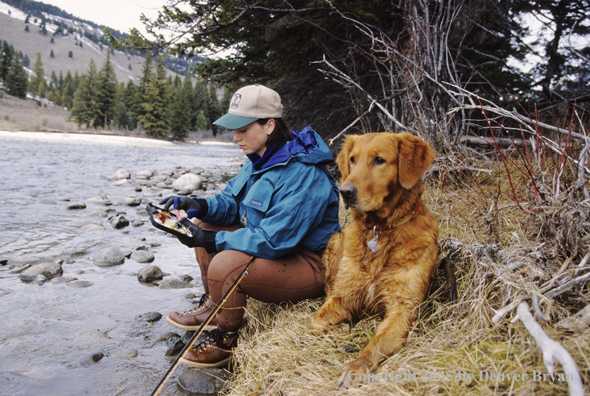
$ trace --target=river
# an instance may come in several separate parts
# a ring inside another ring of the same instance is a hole
[[[4,208],[0,237],[0,375],[0,395],[149,395],[173,361],[165,355],[170,346],[159,339],[171,332],[180,333],[163,319],[170,311],[191,309],[194,295],[199,296],[202,288],[193,252],[179,243],[175,238],[153,228],[143,212],[145,202],[157,203],[161,196],[174,195],[172,190],[143,187],[139,192],[135,183],[116,186],[110,178],[117,169],[128,169],[132,175],[147,168],[162,171],[175,166],[205,170],[236,166],[234,160],[245,158],[235,146],[161,144],[142,146],[127,142],[120,145],[95,143],[91,141],[76,142],[0,139],[0,198]],[[163,279],[193,276],[192,288],[165,290],[138,282],[137,273],[145,265],[126,258],[125,264],[109,267],[99,267],[93,264],[92,254],[102,247],[113,246],[129,251],[147,243],[155,257],[154,263],[168,275]],[[63,259],[63,275],[93,283],[90,287],[76,288],[54,282],[39,284],[22,282],[13,263],[53,261]],[[127,218],[145,221],[143,225],[114,229],[96,207],[105,207],[91,200],[104,195],[114,204],[110,208],[123,212]],[[150,312],[160,312],[164,317],[153,324],[135,318]],[[175,383],[176,373],[163,394],[187,394]],[[134,207],[122,205],[123,199],[134,195],[143,201],[142,205]],[[87,202],[87,209],[69,211],[66,207],[71,202]],[[86,253],[70,258],[63,258],[64,249],[78,249]],[[104,230],[89,232],[80,228],[88,223],[103,226]],[[210,187],[206,194],[215,193]]]

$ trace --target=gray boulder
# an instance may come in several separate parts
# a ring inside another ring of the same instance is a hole
[[[129,171],[124,169],[118,169],[111,178],[114,180],[129,179],[131,176]]]
[[[173,188],[178,191],[182,191],[184,190],[188,191],[192,191],[201,189],[202,181],[200,177],[192,173],[187,173],[182,176],[176,180],[173,184]]]
[[[39,275],[43,276],[47,280],[61,276],[63,272],[62,266],[58,263],[53,262],[51,263],[43,263],[34,265],[20,273],[19,278],[24,282],[31,282],[36,279]]]
[[[138,280],[141,282],[145,282],[147,283],[163,279],[164,274],[158,266],[154,265],[150,265],[141,269],[138,273]]]
[[[140,263],[148,263],[153,262],[155,258],[153,254],[151,252],[144,250],[137,250],[131,254],[130,259]]]
[[[95,253],[93,260],[94,264],[100,267],[106,267],[123,264],[125,260],[124,254],[117,248],[113,247],[104,248]]]

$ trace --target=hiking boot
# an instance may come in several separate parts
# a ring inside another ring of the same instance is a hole
[[[227,364],[231,358],[233,353],[233,349],[237,346],[238,332],[226,333],[221,332],[217,329],[210,332],[207,338],[191,349],[181,357],[180,362],[194,367],[209,368],[214,368],[221,367]]]
[[[196,308],[182,313],[174,312],[166,317],[167,322],[176,327],[185,330],[198,330],[202,324],[213,310],[214,306],[211,301],[211,298],[209,294],[202,294],[198,307]],[[212,330],[217,328],[215,317],[213,317],[209,324],[203,330]]]

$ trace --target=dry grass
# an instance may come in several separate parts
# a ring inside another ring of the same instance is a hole
[[[439,163],[427,178],[426,203],[440,223],[441,251],[451,256],[458,282],[458,302],[447,303],[444,288],[444,272],[440,270],[427,300],[421,305],[419,315],[403,348],[385,361],[376,372],[381,378],[346,394],[453,395],[551,395],[568,394],[568,384],[557,377],[552,381],[545,368],[540,350],[521,322],[510,323],[516,312],[512,311],[495,323],[491,320],[496,311],[519,298],[529,299],[533,293],[538,295],[540,308],[548,320],[540,322],[547,335],[567,348],[579,368],[586,392],[590,392],[590,330],[587,324],[577,328],[566,328],[556,325],[563,319],[569,317],[589,303],[589,291],[585,284],[577,285],[568,292],[554,298],[545,298],[543,285],[560,272],[572,278],[588,271],[576,267],[588,250],[588,231],[582,227],[575,228],[576,238],[566,235],[574,222],[568,221],[576,211],[588,215],[588,201],[567,202],[567,198],[553,198],[549,201],[534,201],[532,182],[509,167],[516,195],[508,181],[506,169],[501,162],[488,162],[469,165],[489,172],[440,171],[446,167]],[[247,309],[248,324],[242,330],[241,342],[236,351],[237,369],[224,395],[325,395],[340,394],[336,384],[346,364],[355,358],[372,337],[380,318],[366,318],[353,325],[349,332],[321,338],[311,335],[308,328],[312,317],[322,305],[323,298],[290,305],[275,306],[250,300]],[[563,374],[562,368],[556,361],[556,375]],[[521,208],[513,199],[517,194]]]

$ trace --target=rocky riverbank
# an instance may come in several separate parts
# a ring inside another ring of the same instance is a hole
[[[43,290],[51,295],[77,290],[67,298],[59,297],[47,302],[34,318],[28,318],[19,324],[10,319],[5,324],[6,334],[0,341],[10,341],[21,332],[28,333],[25,327],[52,320],[51,330],[60,332],[60,321],[76,321],[82,310],[93,313],[98,333],[83,329],[84,324],[67,336],[66,351],[73,344],[81,351],[62,359],[69,368],[101,370],[101,363],[109,369],[110,362],[138,360],[134,365],[145,366],[141,359],[147,356],[158,363],[149,369],[153,376],[146,387],[155,386],[154,379],[163,375],[162,366],[167,366],[178,353],[190,335],[179,332],[160,319],[170,311],[139,311],[129,320],[113,319],[113,311],[102,312],[92,301],[106,302],[121,293],[137,293],[138,299],[146,290],[162,290],[161,298],[166,298],[163,293],[186,289],[185,297],[191,305],[198,303],[202,286],[194,260],[184,273],[170,274],[168,260],[177,260],[177,256],[170,253],[172,249],[182,250],[182,254],[191,254],[171,236],[152,227],[145,207],[147,203],[157,204],[164,197],[178,195],[194,197],[208,197],[222,190],[230,178],[236,175],[244,162],[244,156],[229,159],[229,166],[207,168],[175,166],[164,169],[144,169],[134,172],[122,168],[111,174],[97,174],[96,178],[105,185],[104,194],[84,197],[49,196],[38,199],[35,204],[54,207],[61,212],[67,229],[73,229],[79,241],[75,247],[68,238],[57,238],[50,250],[33,246],[24,247],[17,252],[0,253],[0,296],[4,301],[18,293],[38,293]],[[11,394],[25,394],[34,390],[39,384],[29,378],[26,392],[19,388],[14,372],[26,372],[31,368],[15,367],[8,372],[0,372],[0,385]],[[182,371],[184,388],[193,391],[202,386],[218,389],[210,380],[198,381],[186,369]],[[186,309],[186,301],[177,300],[178,309]],[[129,278],[134,278],[140,289],[135,288]],[[17,278],[25,288],[14,286]],[[119,283],[123,284],[122,290],[115,290]],[[108,301],[111,306],[117,306],[116,302]]]

